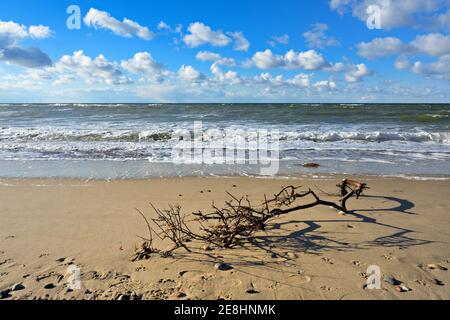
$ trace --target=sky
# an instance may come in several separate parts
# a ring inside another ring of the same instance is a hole
[[[297,102],[412,103],[450,103],[450,0],[226,0],[148,0],[106,1],[2,0],[0,4],[0,103],[30,102],[41,103],[89,102],[98,103],[128,102],[132,103],[213,102],[221,103],[282,102],[293,103]]]

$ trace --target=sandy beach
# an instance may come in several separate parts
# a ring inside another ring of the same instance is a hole
[[[450,225],[448,192],[450,180],[425,181],[375,177],[351,177],[368,183],[371,188],[362,199],[350,201],[351,214],[343,215],[328,207],[318,207],[293,213],[271,222],[269,226],[238,248],[203,251],[201,243],[191,245],[196,249],[192,254],[179,249],[171,258],[154,257],[146,261],[131,262],[130,257],[147,232],[145,223],[134,209],[139,208],[150,218],[153,214],[149,202],[162,209],[171,204],[181,204],[184,213],[210,209],[211,203],[222,204],[227,198],[227,191],[237,196],[247,196],[257,202],[278,192],[282,186],[292,185],[316,188],[322,193],[336,193],[340,175],[319,178],[266,179],[246,178],[191,178],[108,181],[13,179],[0,179],[0,288],[4,299],[276,299],[449,299],[450,272]],[[383,279],[380,291],[364,288],[367,268],[372,265],[380,266],[383,278],[390,275],[411,291],[401,292]],[[79,266],[81,273],[81,290],[71,290],[67,285],[70,266]],[[226,271],[215,270],[215,263],[227,263],[234,269]],[[333,195],[323,196],[336,201]]]

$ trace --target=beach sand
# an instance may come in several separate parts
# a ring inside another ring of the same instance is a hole
[[[202,251],[202,244],[192,244],[197,250],[191,254],[179,249],[171,259],[156,256],[149,260],[134,262],[129,261],[136,246],[142,243],[139,236],[147,236],[146,224],[134,209],[139,208],[149,217],[155,216],[148,203],[164,209],[170,204],[180,204],[186,213],[209,209],[213,200],[220,206],[227,198],[227,191],[239,196],[247,195],[256,202],[277,193],[282,186],[292,185],[317,188],[330,193],[337,192],[336,185],[343,177],[332,176],[319,178],[267,179],[245,178],[190,178],[114,181],[50,180],[0,180],[0,288],[5,299],[125,299],[129,298],[158,299],[450,299],[450,271],[428,268],[429,263],[450,269],[450,180],[424,181],[375,177],[351,177],[368,183],[371,188],[362,199],[351,199],[348,207],[356,212],[345,216],[327,207],[318,207],[290,214],[272,222],[265,232],[260,232],[242,247],[224,250]],[[392,285],[383,280],[379,290],[364,289],[367,268],[372,265],[379,266],[383,277],[392,275],[412,291],[400,292]],[[71,274],[67,272],[69,266],[79,266],[81,271],[81,289],[71,290],[66,286]],[[219,262],[230,264],[234,269],[227,271],[216,270],[214,266]],[[24,287],[16,286],[17,291],[9,291],[17,283]],[[169,245],[157,242],[158,247]]]

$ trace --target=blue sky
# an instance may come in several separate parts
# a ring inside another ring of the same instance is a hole
[[[450,102],[450,11],[449,0],[406,0],[400,1],[378,0],[246,0],[208,1],[204,0],[182,1],[53,1],[4,0],[0,2],[0,102]],[[67,26],[67,9],[71,4],[80,8],[81,29],[70,30]],[[367,20],[375,24],[375,28],[369,29]]]

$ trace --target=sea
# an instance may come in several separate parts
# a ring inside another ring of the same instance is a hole
[[[184,162],[174,161],[174,151],[180,144],[180,132],[187,133],[195,140],[195,126],[200,124],[203,131],[215,131],[215,135],[201,135],[201,148],[211,148],[210,140],[216,139],[215,152],[234,153],[221,143],[228,130],[248,143],[243,155],[250,154],[253,149],[264,148],[256,141],[267,132],[277,137],[276,168],[270,175],[281,177],[292,177],[303,175],[337,174],[399,176],[415,179],[445,179],[450,176],[450,104],[164,104],[72,104],[0,104],[0,178],[70,178],[93,179],[141,179],[159,177],[208,176],[268,176],[260,170],[263,164],[242,160],[233,162],[205,161],[198,157]],[[318,167],[303,167],[307,163],[317,163]]]

